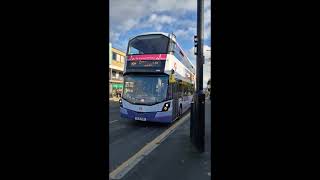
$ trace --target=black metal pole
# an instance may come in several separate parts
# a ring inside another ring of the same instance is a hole
[[[204,0],[197,0],[197,37],[195,41],[196,43],[197,52],[196,55],[197,55],[196,60],[197,61],[196,66],[196,92],[194,98],[194,104],[192,104],[191,112],[191,116],[190,133],[191,141],[195,146],[199,152],[204,152],[205,147],[205,143],[204,139],[205,135],[205,121],[204,117],[205,113],[204,105],[205,101],[205,95],[203,92],[203,66],[204,62],[203,49],[203,22]]]
[[[197,85],[196,91],[199,92],[203,90],[203,9],[204,5],[203,4],[204,0],[197,0],[197,37],[198,41],[197,50],[197,55],[196,59],[197,63],[196,67],[197,69],[196,75],[197,75],[196,81]]]
[[[191,106],[190,111],[191,111],[190,116],[190,134],[191,142],[193,142],[193,139],[194,135],[193,137],[194,133],[194,116],[193,118],[194,112],[194,102],[191,102]]]

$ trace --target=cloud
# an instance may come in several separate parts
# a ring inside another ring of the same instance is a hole
[[[206,59],[207,58],[211,58],[211,47],[207,45],[204,45],[203,48],[203,53]]]
[[[175,33],[180,44],[188,50],[193,44],[193,37],[196,33],[196,27],[197,23],[196,20],[197,0],[123,0],[110,0],[110,40],[114,45],[123,46],[123,44],[127,44],[128,38],[138,33],[149,31],[156,31],[173,32]],[[204,0],[204,37],[206,41],[210,40],[211,36],[210,32],[211,28],[210,16],[211,10],[211,0]]]
[[[210,8],[211,2],[209,1],[210,3],[207,3],[207,9],[205,7],[204,10],[204,39],[207,39],[211,37],[211,8]],[[209,2],[207,1],[205,1],[205,6],[206,4],[206,2]]]
[[[129,0],[131,1],[125,0],[111,0],[110,3],[110,9],[109,7],[110,13],[110,21],[113,25],[113,22],[118,23],[120,27],[121,26],[123,22],[124,22],[129,19],[140,19],[144,14],[149,13],[148,9],[145,8],[145,4],[149,4],[147,2],[149,1],[145,0]]]
[[[129,30],[139,23],[139,20],[135,19],[129,19],[126,21],[124,21],[124,23],[122,27],[121,28],[122,31],[126,31]]]
[[[192,10],[196,10],[197,6],[197,1],[195,0],[156,0],[153,7],[154,8],[158,10],[180,10],[176,12],[183,11]],[[152,0],[149,2],[153,2]]]
[[[170,12],[176,16],[180,16],[188,11],[196,11],[197,6],[196,5],[196,0],[129,0],[131,1],[125,0],[110,0],[110,23],[116,25],[116,29],[121,31],[120,27],[121,27],[125,24],[134,20],[139,22],[142,18],[150,16],[155,20],[155,13],[163,12],[165,11],[170,13]],[[166,22],[171,23],[170,17],[163,16],[158,18],[160,18],[160,22]],[[124,31],[126,30],[121,30]]]
[[[206,88],[207,87],[207,83],[208,81],[211,77],[211,69],[210,65],[209,68],[204,68],[207,66],[204,66],[203,75],[203,87]]]
[[[207,83],[211,76],[211,47],[207,45],[204,45],[203,49],[203,53],[205,57],[205,63],[203,67],[204,67],[203,70],[203,87],[207,87]]]
[[[211,24],[207,25],[209,26],[205,26],[204,31],[204,40],[208,40],[207,39],[211,38]]]
[[[204,10],[204,24],[206,25],[210,23],[211,21],[211,8],[208,8]]]
[[[207,45],[204,45],[203,48],[203,53],[205,57],[205,63],[206,63],[210,64],[211,62],[211,47]],[[196,64],[196,55],[194,55],[194,47],[191,48],[186,51],[188,57],[194,64],[195,66]]]
[[[154,29],[157,31],[161,31],[161,30],[163,26],[161,25],[155,25]]]
[[[188,11],[196,11],[196,0],[129,0],[131,1],[125,0],[110,0],[110,20],[111,24],[117,24],[121,27],[126,21],[130,21],[134,20],[138,21],[142,19],[140,18],[146,17],[152,13],[165,11],[172,12],[175,14],[180,15]],[[169,20],[164,16],[162,17],[164,21]]]
[[[193,42],[194,35],[196,34],[196,28],[194,27],[189,27],[187,28],[183,28],[182,30],[182,28],[175,31],[174,33],[177,37],[178,40],[183,40],[181,39],[190,40],[188,41]]]
[[[151,27],[155,29],[157,31],[161,31],[163,27],[164,26],[172,23],[177,20],[176,19],[170,16],[166,15],[159,15],[155,13],[153,13],[146,21],[142,22],[139,23],[143,25],[141,26],[140,24],[140,28],[143,27]]]
[[[109,38],[111,42],[115,42],[119,40],[120,33],[117,33],[113,31],[110,31],[110,35],[109,33],[110,38]]]
[[[178,29],[175,33],[176,36],[179,37],[184,37],[188,35],[188,32],[184,30],[180,29]]]
[[[211,0],[204,0],[204,9],[212,8],[211,7]]]
[[[169,24],[175,21],[175,18],[170,17],[172,16],[164,15],[158,15],[155,13],[153,13],[149,18],[147,21],[149,23],[158,24],[156,23],[165,24]]]
[[[152,14],[149,18],[148,22],[152,22],[157,19],[157,14]]]

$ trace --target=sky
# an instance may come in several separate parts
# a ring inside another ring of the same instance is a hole
[[[173,32],[176,36],[177,41],[187,54],[194,66],[196,65],[196,57],[194,54],[194,43],[193,39],[196,34],[197,21],[197,0],[110,0],[110,27],[110,36],[109,38],[112,46],[125,52],[126,51],[129,38],[142,33],[149,32],[156,32],[160,31],[169,33]],[[205,64],[203,65],[204,69],[203,88],[207,87],[207,81],[209,80],[211,71],[211,52],[207,50],[211,50],[211,0],[204,0],[204,48]]]

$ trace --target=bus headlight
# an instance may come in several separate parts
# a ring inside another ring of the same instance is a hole
[[[165,103],[162,109],[162,111],[168,111],[168,110],[170,107],[170,102],[166,102],[168,103]]]

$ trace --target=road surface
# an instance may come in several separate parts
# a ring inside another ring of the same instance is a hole
[[[117,102],[110,101],[109,110],[109,172],[111,172],[125,161],[136,153],[148,143],[158,136],[168,128],[170,127],[170,125],[157,123],[152,123],[136,121],[130,121],[120,118],[119,103]]]
[[[120,118],[119,107],[119,103],[117,102],[110,101],[109,112],[109,173],[114,170],[124,162],[134,155],[148,143],[150,142],[171,126],[170,124],[152,123],[137,121],[131,121]],[[210,172],[210,167],[207,163],[211,163],[206,161],[210,159],[210,153],[205,158],[199,159],[195,159],[192,161],[190,161],[190,166],[193,164],[205,162],[206,163],[205,167],[198,168],[195,172],[189,172],[189,176],[193,178],[207,179],[208,175],[206,174],[201,178],[199,177],[199,173],[205,170],[205,172]],[[206,105],[205,103],[206,113],[206,123],[206,141],[209,142],[206,146],[207,152],[210,152],[210,140],[209,138],[211,133],[210,128],[210,113],[210,109],[211,105],[210,100],[206,99]],[[164,155],[171,151],[175,152],[171,145],[166,145],[164,144],[162,149],[161,151],[167,151],[163,149],[163,148],[168,149],[168,152],[158,154],[159,158],[157,166],[160,166],[169,162],[170,162],[170,156]],[[189,120],[182,126],[185,126],[178,136],[180,137],[182,132],[183,137],[189,137],[189,130],[190,122]],[[145,180],[153,176],[157,176],[156,173],[157,169],[153,172],[152,167],[150,172],[146,172],[142,173],[138,179],[145,175]],[[185,173],[185,168],[178,168],[177,171],[172,171],[177,174],[174,176],[169,176],[173,178],[181,177],[181,174]],[[133,170],[133,172],[129,173],[129,177],[135,179],[133,175],[132,177],[130,174],[135,173],[136,170]],[[193,156],[188,153],[181,154],[181,156]],[[189,141],[189,138],[182,138],[183,141]],[[175,133],[170,136],[177,136],[177,134]],[[186,112],[184,116],[188,114],[190,112]],[[181,151],[177,146],[177,151]],[[157,150],[153,153],[153,154],[157,154]],[[158,179],[161,179],[161,173]],[[156,165],[154,161],[153,165]],[[138,165],[138,168],[142,165]],[[152,160],[152,155],[150,157]],[[179,174],[179,170],[181,171]],[[194,176],[190,175],[194,174]]]

